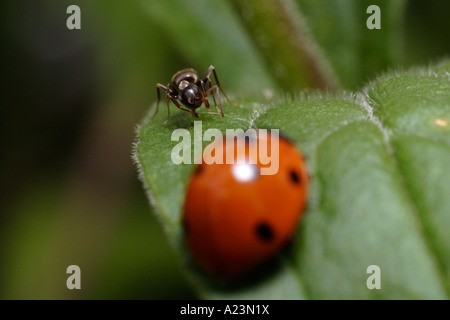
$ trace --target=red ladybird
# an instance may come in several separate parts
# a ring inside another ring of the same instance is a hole
[[[184,206],[183,220],[187,244],[199,265],[211,273],[219,276],[232,277],[244,274],[271,257],[292,238],[306,204],[309,177],[303,156],[290,141],[272,134],[262,135],[258,133],[257,138],[247,142],[245,146],[245,163],[239,163],[236,144],[226,143],[226,139],[220,144],[215,142],[215,147],[223,151],[223,158],[225,163],[227,153],[233,152],[235,160],[233,164],[206,164],[204,155],[202,164],[198,165],[188,185]],[[261,174],[263,168],[268,168],[269,164],[257,154],[250,152],[250,148],[262,143],[267,145],[267,149],[271,151],[271,144],[278,141],[279,168],[274,175]]]

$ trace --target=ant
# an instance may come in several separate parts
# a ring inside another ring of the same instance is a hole
[[[219,89],[229,103],[230,101],[226,94],[222,88],[218,79],[217,74],[213,65],[211,65],[208,69],[204,76],[200,79],[196,71],[192,68],[180,70],[172,76],[171,80],[167,86],[158,83],[156,86],[157,94],[157,105],[156,110],[152,118],[152,120],[158,111],[160,99],[161,99],[160,90],[161,89],[165,91],[168,111],[168,117],[164,123],[166,124],[170,116],[169,100],[178,108],[189,113],[195,118],[199,118],[199,115],[194,111],[204,103],[209,112],[211,112],[208,98],[208,94],[212,95],[216,109],[223,118],[224,116]],[[214,76],[216,85],[212,85],[212,82],[210,78],[211,72]],[[218,108],[214,92],[215,90],[218,97],[219,106]],[[183,107],[179,102],[185,106]]]

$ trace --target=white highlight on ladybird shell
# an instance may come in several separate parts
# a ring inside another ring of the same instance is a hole
[[[449,123],[445,120],[444,120],[437,118],[434,122],[437,126],[444,127],[448,126]]]
[[[259,176],[259,169],[257,165],[246,163],[237,163],[232,166],[232,173],[235,179],[240,182],[249,182],[254,180],[258,178]]]

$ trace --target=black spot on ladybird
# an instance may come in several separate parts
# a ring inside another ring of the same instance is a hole
[[[199,175],[204,171],[204,167],[203,165],[199,165],[195,168],[194,175]]]
[[[292,170],[292,172],[291,170],[289,174],[290,176],[290,180],[295,184],[300,184],[300,178],[296,171]]]
[[[266,223],[262,222],[263,223],[259,223],[256,227],[256,233],[259,239],[260,239],[265,242],[270,242],[274,237],[274,233],[271,227]]]

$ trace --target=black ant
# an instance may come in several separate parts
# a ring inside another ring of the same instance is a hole
[[[218,79],[217,74],[213,65],[211,65],[208,69],[204,76],[200,80],[197,72],[193,69],[184,69],[174,74],[167,86],[158,83],[156,86],[157,94],[157,107],[152,119],[158,111],[160,99],[161,99],[160,90],[161,89],[165,91],[168,110],[168,119],[163,123],[167,123],[170,116],[169,100],[178,108],[189,113],[195,118],[199,118],[199,115],[194,111],[204,103],[209,112],[211,112],[208,98],[208,94],[212,95],[216,109],[223,118],[224,116],[219,90],[222,92],[228,102],[231,102],[222,88]],[[212,82],[210,78],[211,73],[213,73],[216,85],[212,85]],[[218,107],[215,96],[214,91],[215,90],[218,97],[219,107]],[[181,102],[186,108],[182,107],[179,102]]]

